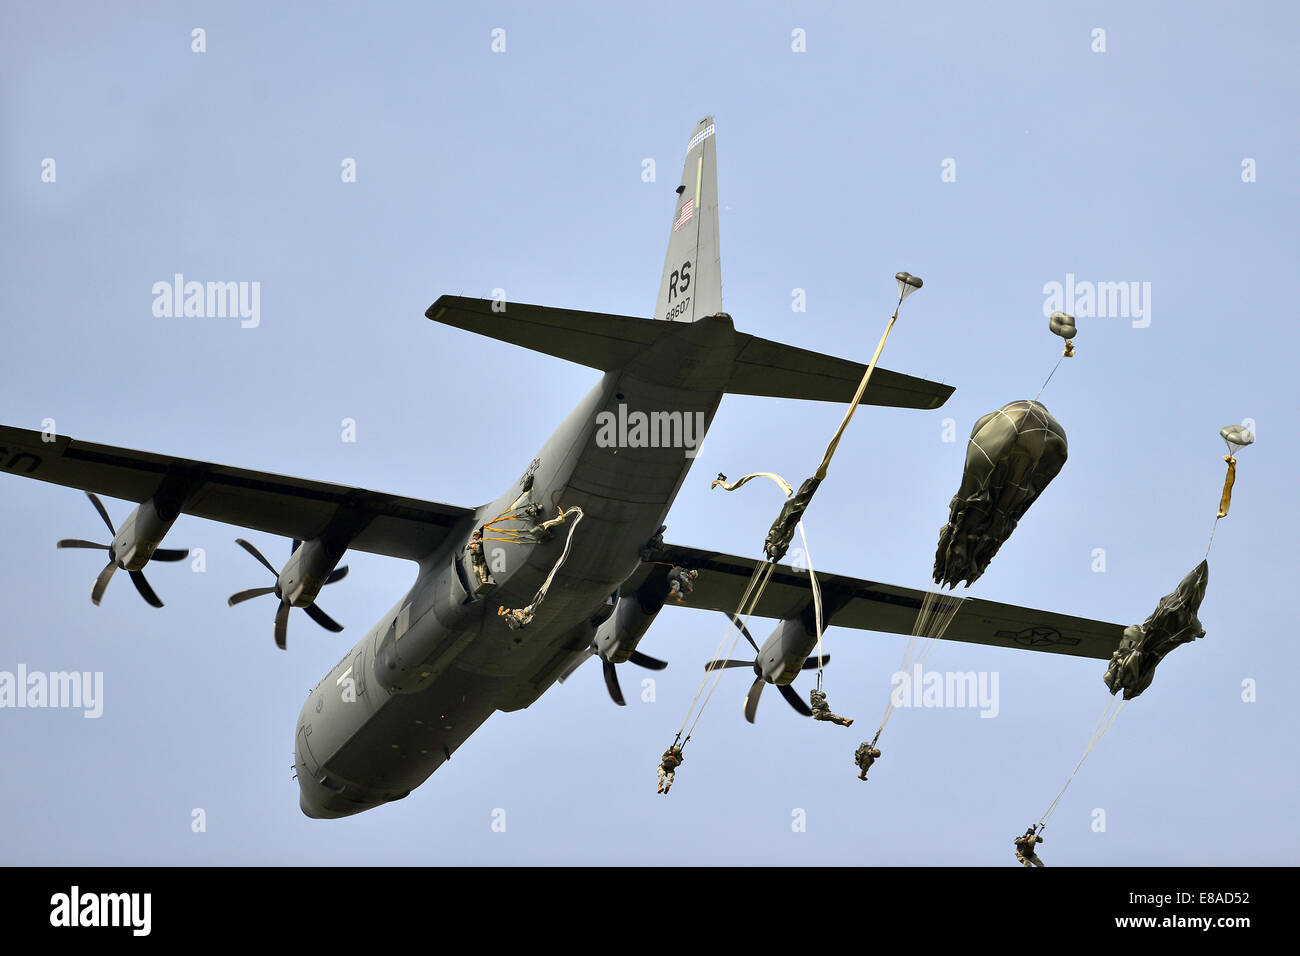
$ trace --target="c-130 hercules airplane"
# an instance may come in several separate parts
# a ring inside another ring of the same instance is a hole
[[[590,654],[601,658],[610,694],[623,703],[614,668],[625,661],[663,667],[636,648],[668,597],[672,567],[699,571],[688,606],[731,613],[736,608],[757,561],[661,542],[661,527],[693,461],[693,453],[726,393],[848,403],[866,367],[861,364],[740,333],[722,310],[714,122],[706,116],[690,136],[653,320],[443,295],[426,311],[429,319],[596,368],[604,375],[538,452],[519,480],[488,505],[466,508],[95,444],[0,425],[0,470],[85,490],[114,535],[111,545],[65,540],[60,546],[107,549],[110,557],[91,595],[97,604],[115,568],[126,569],[146,601],[162,606],[141,573],[150,559],[176,560],[186,553],[158,546],[178,515],[188,514],[294,539],[293,555],[279,571],[246,541],[238,542],[276,576],[274,585],[238,593],[230,603],[272,593],[280,600],[273,634],[284,648],[289,609],[298,606],[331,631],[341,629],[313,603],[322,587],[345,574],[338,562],[351,549],[417,561],[418,580],[310,693],[296,727],[296,766],[302,812],[313,818],[343,818],[405,797],[444,763],[493,712],[525,709]],[[1108,659],[1123,629],[1116,625],[973,599],[964,604],[945,639]],[[808,573],[778,565],[754,613],[781,621],[753,663],[757,678],[776,685],[805,715],[809,711],[788,686],[808,660],[816,640]],[[819,574],[826,624],[909,635],[924,592],[840,576]],[[860,403],[931,410],[946,402],[952,387],[877,368]],[[609,440],[610,422],[664,424],[666,441]],[[116,531],[95,493],[140,503]]]

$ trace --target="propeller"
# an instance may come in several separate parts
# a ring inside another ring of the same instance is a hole
[[[762,673],[756,656],[755,660],[742,660],[730,659],[709,661],[705,666],[706,671],[710,671],[743,667],[751,667],[757,676],[746,695],[744,711],[747,722],[754,723],[760,697],[764,687],[768,682]],[[812,713],[811,709],[793,689],[791,685],[776,685],[779,692],[795,711],[806,717],[811,717]],[[733,612],[729,616],[758,655],[760,649],[745,625]],[[801,665],[801,670],[815,670],[819,666],[817,657],[811,657]],[[823,655],[820,659],[822,664],[829,663],[830,655]]]
[[[277,578],[276,585],[247,589],[231,595],[228,601],[229,607],[266,594],[274,594],[281,600],[275,616],[274,630],[275,642],[282,650],[287,648],[287,625],[291,604],[281,596],[278,580],[280,573],[261,553],[257,548],[245,539],[240,538],[235,541]],[[337,633],[343,631],[343,626],[335,621],[313,603],[303,608],[309,617],[326,630]],[[348,572],[348,566],[343,566],[332,571],[322,586],[326,586],[344,578]],[[297,551],[301,541],[293,539],[291,555]]]
[[[601,657],[603,674],[607,690],[612,700],[619,706],[626,705],[619,683],[615,664]],[[633,650],[628,658],[629,662],[651,670],[662,670],[668,666],[667,662]],[[585,648],[585,652],[559,676],[558,680],[561,684],[592,656],[597,654],[598,648],[594,643]]]
[[[57,542],[57,548],[87,549],[108,551],[109,560],[96,579],[91,592],[92,603],[99,605],[110,579],[119,567],[126,567],[120,561],[113,544],[102,544],[79,539],[63,539]],[[134,570],[128,572],[134,586],[147,603],[156,608],[164,607],[163,603],[149,584],[142,571]],[[174,562],[184,560],[189,554],[189,550],[156,548],[151,556],[150,561]],[[93,492],[85,493],[115,539],[117,532],[101,500]]]

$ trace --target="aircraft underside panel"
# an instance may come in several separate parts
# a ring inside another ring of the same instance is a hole
[[[326,756],[316,752],[321,766],[315,775],[304,774],[303,757],[299,755],[299,774],[304,812],[317,817],[347,816],[405,796],[433,774],[494,711],[493,701],[501,694],[507,681],[470,674],[452,667],[422,693],[391,695],[373,712],[358,721],[360,714],[336,709],[328,717],[314,716],[313,723],[332,720],[355,724],[353,731],[341,746]],[[330,706],[346,708],[346,703]]]

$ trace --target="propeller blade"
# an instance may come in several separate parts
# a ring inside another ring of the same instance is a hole
[[[153,553],[150,560],[152,561],[173,562],[180,561],[188,558],[190,551],[187,549],[169,549],[157,548]]]
[[[101,572],[97,578],[92,589],[92,604],[99,605],[108,583],[116,569],[117,565],[114,561],[110,561]]]
[[[343,579],[347,576],[349,570],[347,566],[343,566],[335,569],[326,579],[323,586],[331,584]]]
[[[752,724],[755,722],[755,717],[760,697],[766,682],[762,676],[758,676],[751,686],[746,698],[744,711],[746,720]]]
[[[242,547],[274,575],[278,578],[280,573],[276,568],[272,566],[256,547],[244,539],[238,538],[235,542]]]
[[[288,603],[282,601],[279,606],[275,618],[274,631],[275,641],[278,647],[283,650],[287,649],[287,625],[290,607]]]
[[[641,667],[653,670],[661,670],[667,667],[669,663],[633,650],[629,656],[629,661]]]
[[[111,534],[116,535],[115,529],[104,506],[98,496],[90,492],[86,492],[87,496],[109,529]]]
[[[558,678],[558,682],[562,683],[570,676],[595,653],[596,648],[593,646],[588,646],[582,653],[582,655],[576,659],[574,663],[570,664]]]
[[[304,608],[309,617],[319,625],[327,630],[337,633],[342,631],[344,628],[325,613],[317,605],[313,604]]]
[[[806,660],[800,670],[815,670],[818,666],[818,658],[814,655]],[[821,658],[822,666],[830,662],[830,654],[823,654]]]
[[[794,709],[803,716],[811,718],[812,712],[810,708],[790,685],[778,685],[778,689],[782,695],[790,705]]]
[[[727,669],[741,667],[751,667],[757,662],[753,661],[733,660],[716,660],[706,663],[705,670],[710,672],[721,669]]]
[[[228,605],[233,606],[253,598],[267,594],[274,593],[276,587],[272,586],[245,590],[232,595],[228,600]]]
[[[164,606],[162,602],[148,583],[141,571],[130,571],[129,575],[136,588],[145,601],[156,608],[160,608]]]
[[[106,544],[101,544],[78,539],[63,539],[57,542],[56,547],[61,549],[66,548],[74,548],[104,550],[108,550],[110,546]]]
[[[745,625],[738,616],[733,613],[727,613],[727,615],[732,621],[735,626],[740,629],[743,635],[758,654],[760,649]]]
[[[608,692],[615,703],[620,706],[625,706],[626,703],[623,697],[619,684],[616,671],[616,666],[607,660],[602,659],[602,664],[605,681]]]

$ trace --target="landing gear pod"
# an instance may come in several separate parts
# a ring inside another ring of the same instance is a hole
[[[1126,628],[1119,646],[1112,656],[1104,680],[1113,695],[1123,690],[1123,700],[1129,700],[1138,696],[1151,684],[1156,666],[1168,653],[1181,644],[1189,643],[1204,636],[1205,632],[1197,616],[1208,582],[1208,563],[1204,560],[1183,579],[1174,591],[1160,599],[1156,608],[1143,624]]]
[[[960,488],[950,503],[950,519],[940,534],[932,580],[951,589],[964,578],[968,587],[981,576],[1000,547],[1012,534],[1019,520],[1064,465],[1067,457],[1067,442],[1064,430],[1044,406],[1035,401],[1016,401],[978,419],[971,434]]]

